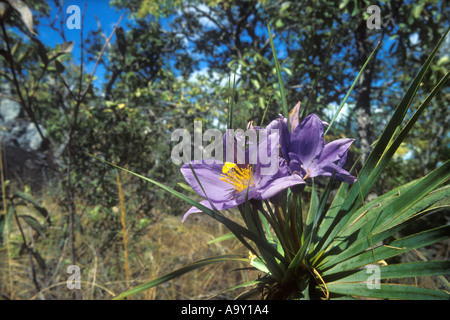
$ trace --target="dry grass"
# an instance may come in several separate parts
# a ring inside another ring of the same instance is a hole
[[[157,213],[144,226],[136,227],[139,217],[123,214],[127,204],[121,208],[119,200],[116,207],[104,209],[104,215],[91,213],[103,210],[96,208],[89,208],[78,202],[80,210],[75,247],[77,256],[77,263],[81,272],[81,289],[68,290],[66,281],[71,274],[67,273],[67,267],[71,265],[67,229],[67,219],[64,211],[51,196],[46,196],[40,202],[49,211],[53,224],[45,229],[46,238],[41,237],[29,226],[23,223],[21,225],[29,246],[43,259],[42,267],[37,262],[36,257],[25,250],[18,226],[12,222],[10,237],[11,251],[9,255],[5,245],[0,248],[0,299],[109,299],[131,287],[139,285],[200,259],[218,255],[239,253],[245,255],[249,254],[236,239],[221,243],[207,244],[207,242],[228,231],[211,219],[200,214],[194,215],[182,225],[180,216]],[[222,295],[223,291],[238,284],[254,278],[258,275],[247,270],[236,270],[249,266],[236,262],[227,262],[204,267],[164,284],[131,297],[131,299],[232,299],[243,289]],[[29,205],[16,205],[17,215],[25,214],[30,215],[41,221],[42,217]],[[127,252],[124,251],[124,234],[128,234]],[[11,269],[12,291],[9,279],[9,269]]]
[[[75,245],[78,265],[81,272],[81,289],[70,290],[67,286],[67,280],[71,274],[67,274],[67,268],[71,263],[67,221],[67,213],[59,203],[57,193],[49,192],[38,201],[51,215],[52,225],[46,225],[33,206],[26,203],[13,206],[17,215],[31,215],[45,226],[45,238],[39,235],[35,230],[25,223],[21,223],[22,233],[16,221],[12,219],[10,234],[2,235],[2,246],[0,246],[0,299],[69,299],[102,300],[110,299],[126,290],[147,282],[198,260],[214,256],[228,254],[238,254],[247,255],[248,251],[236,240],[207,244],[207,242],[227,232],[224,226],[203,214],[192,214],[185,223],[181,223],[181,216],[156,211],[149,215],[144,215],[133,208],[129,196],[126,201],[118,195],[128,190],[118,189],[117,203],[111,208],[90,207],[84,204],[82,199],[78,199],[77,208],[78,215]],[[197,299],[232,299],[245,289],[241,289],[228,293],[222,292],[236,285],[257,278],[259,272],[246,270],[247,264],[231,261],[205,267],[189,273],[169,282],[130,297],[130,299],[164,300]],[[396,280],[395,283],[401,283],[442,290],[442,283],[435,276]],[[450,243],[446,241],[425,249],[429,260],[448,260]],[[400,262],[419,261],[417,257],[411,254],[405,254]],[[33,250],[33,254],[23,245],[23,236],[27,239],[27,247]],[[181,214],[186,208],[179,208]]]

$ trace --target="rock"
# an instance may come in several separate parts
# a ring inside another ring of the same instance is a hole
[[[43,140],[40,135],[34,123],[27,123],[29,124],[24,124],[23,132],[17,139],[18,144],[26,150],[35,151],[39,150],[42,144]],[[41,131],[45,136],[45,131],[43,127],[39,125]]]
[[[54,173],[51,169],[52,163],[43,152],[43,140],[35,124],[27,119],[23,111],[21,105],[16,101],[6,97],[12,96],[9,85],[2,85],[0,89],[5,97],[0,97],[0,136],[4,161],[5,178],[34,186],[40,186],[51,177]],[[45,135],[45,129],[39,124],[40,131]]]
[[[41,148],[43,140],[38,131],[35,124],[25,119],[21,106],[17,101],[8,98],[0,99],[0,137],[3,145],[14,145],[29,151],[36,151]],[[11,96],[11,91],[9,85],[3,85],[0,90],[7,96]],[[39,124],[40,131],[45,135],[45,129]]]
[[[2,125],[6,125],[11,123],[16,120],[19,116],[21,109],[21,107],[19,103],[13,100],[7,99],[1,99],[0,102],[0,120]]]

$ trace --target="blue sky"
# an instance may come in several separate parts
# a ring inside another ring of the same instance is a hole
[[[87,2],[84,20],[84,27],[83,36],[85,40],[88,36],[90,31],[97,30],[97,17],[101,24],[102,29],[105,35],[109,36],[120,17],[122,13],[109,6],[109,0],[92,0],[88,1],[72,0],[64,1],[63,8],[64,20],[66,23],[68,18],[72,13],[67,13],[67,8],[72,5],[77,5],[82,13]],[[53,1],[48,1],[51,10],[49,19],[45,18],[39,21],[39,27],[37,28],[39,33],[39,39],[46,45],[52,48],[56,45],[64,42],[61,36],[49,26],[51,21],[58,17],[58,10],[55,6]],[[79,29],[69,29],[65,22],[63,25],[65,35],[67,41],[74,41],[75,45],[72,53],[76,64],[79,64],[81,55],[80,50],[81,33]],[[95,83],[96,86],[100,85],[104,80],[105,69],[99,65],[96,72],[98,79]],[[88,63],[85,70],[90,73],[93,69],[95,63]],[[128,21],[126,14],[120,25],[125,28]],[[55,27],[60,27],[58,18]],[[115,43],[115,37],[113,37],[112,42]]]
[[[82,12],[86,3],[87,3],[84,21],[84,36],[85,40],[89,36],[89,32],[93,30],[97,30],[97,17],[101,24],[102,29],[105,35],[109,36],[120,17],[123,12],[118,11],[114,8],[110,7],[109,0],[66,0],[63,4],[63,21],[67,21],[67,18],[72,14],[67,12],[67,8],[72,5],[78,6]],[[59,26],[59,22],[58,11],[54,4],[54,0],[47,0],[51,10],[49,19],[45,18],[39,21],[39,39],[44,43],[51,48],[58,44],[62,44],[63,40],[59,34],[48,26],[51,21],[58,18],[56,26]],[[74,41],[75,45],[72,53],[76,64],[80,63],[80,29],[69,29],[64,22],[63,26],[67,41]],[[94,84],[96,87],[100,87],[105,81],[105,68],[100,64],[96,73],[97,79]],[[383,47],[379,52],[378,59],[383,59],[392,41],[385,37]],[[275,39],[279,59],[283,59],[286,54],[286,47]],[[208,66],[207,62],[202,62],[192,76],[193,79],[196,74],[206,74]],[[126,30],[128,24],[133,22],[128,19],[126,14],[120,25]],[[160,20],[163,27],[168,28],[172,18]],[[94,62],[85,65],[85,72],[91,73],[94,66]],[[256,31],[259,35],[267,33],[265,26],[259,26]],[[208,29],[208,21],[200,21]],[[116,40],[115,35],[112,40],[113,44]],[[200,55],[194,58],[202,58]],[[208,8],[202,8],[204,11]]]
[[[68,17],[72,16],[72,12],[67,13],[67,8],[72,5],[78,6],[82,14],[86,2],[87,3],[84,21],[84,28],[83,35],[85,40],[89,36],[89,32],[97,29],[97,17],[100,22],[104,34],[108,37],[124,11],[119,11],[115,8],[110,7],[109,0],[67,0],[62,4],[63,8],[63,21],[67,22]],[[59,44],[63,43],[63,39],[56,31],[49,27],[50,21],[57,19],[55,26],[59,28],[59,23],[60,19],[58,9],[52,0],[49,0],[48,3],[51,9],[49,19],[45,18],[39,21],[39,38],[43,43],[52,48]],[[80,29],[69,29],[64,22],[64,31],[67,41],[74,41],[75,45],[72,53],[76,64],[80,63]],[[93,85],[100,86],[105,80],[105,70],[103,66],[99,65],[96,72],[97,79]],[[192,77],[193,79],[198,74],[206,74],[208,67],[208,63],[203,60],[199,64],[199,70],[195,71]],[[281,60],[284,56],[286,51],[284,45],[277,43],[277,54]],[[170,17],[166,18],[162,18],[160,22],[163,28],[168,28],[173,18]],[[120,25],[126,30],[129,23],[134,23],[125,15]],[[96,63],[92,62],[85,66],[85,71],[90,73]],[[200,21],[206,28],[211,27],[210,22],[205,18],[201,18],[206,21]],[[256,30],[258,34],[267,32],[264,27]],[[115,36],[111,40],[113,44],[116,41]],[[202,9],[207,10],[207,8]]]

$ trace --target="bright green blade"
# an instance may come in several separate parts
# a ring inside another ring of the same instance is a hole
[[[327,288],[329,292],[334,293],[354,296],[384,299],[414,300],[449,300],[449,295],[445,291],[435,290],[412,286],[405,285],[385,284],[380,284],[379,288],[370,289],[366,283],[328,283]]]
[[[195,194],[197,193],[193,190],[193,188],[188,185],[184,183],[180,183],[182,182],[176,184],[180,185],[179,186],[185,190]]]
[[[381,242],[398,232],[413,221],[418,219],[423,216],[440,208],[449,207],[448,201],[449,197],[449,191],[450,187],[444,187],[429,195],[420,203],[421,208],[417,205],[408,210],[405,211],[402,220],[395,221],[390,228],[384,228],[380,231],[377,231],[373,233],[357,235],[355,240],[349,245],[345,244],[346,248],[343,249],[344,251],[339,250],[338,242],[334,247],[337,252],[340,252],[333,255],[326,255],[326,258],[319,263],[319,268],[327,268],[340,262],[350,258],[368,249],[372,248],[374,244]],[[346,237],[342,237],[342,242],[350,238]],[[333,247],[330,247],[329,251],[333,251]]]
[[[338,257],[328,255],[323,261],[330,260],[324,266],[337,259],[341,260],[347,257],[351,254],[356,254],[356,250],[360,249],[368,241],[376,243],[384,239],[379,239],[380,232],[391,228],[406,221],[417,214],[435,204],[449,199],[450,193],[450,187],[444,187],[435,192],[431,192],[450,177],[450,160],[426,176],[412,183],[408,183],[405,187],[396,188],[385,195],[379,197],[355,212],[349,220],[347,224],[327,248],[324,252],[332,252],[334,248],[339,247],[341,252]],[[445,206],[445,202],[438,205]],[[360,245],[355,247],[354,243]],[[449,200],[446,205],[450,205]]]
[[[382,266],[375,266],[378,270],[379,280],[388,279],[410,278],[414,277],[446,275],[450,274],[450,261],[429,261],[425,262],[421,261],[422,262],[413,262]],[[334,276],[324,277],[324,282],[347,283],[354,283],[363,282],[367,283],[368,279],[372,273],[369,269],[364,269],[347,276]]]
[[[275,48],[271,31],[269,23],[267,27],[268,28],[269,38],[272,50],[273,56],[279,87],[282,103],[283,114],[285,118],[286,118],[288,123],[288,128],[289,126],[289,118],[287,102],[283,81],[281,73],[281,68],[277,57]]]
[[[236,236],[231,232],[226,234],[225,234],[207,242],[207,244],[211,244],[225,241],[233,239],[236,239]]]
[[[342,183],[335,200],[326,214],[319,229],[319,238],[324,239],[317,246],[315,250],[316,254],[328,246],[347,223],[351,216],[359,207],[363,198],[367,195],[390,160],[410,129],[418,119],[418,115],[426,108],[432,99],[442,87],[448,76],[447,74],[438,84],[422,104],[418,111],[416,117],[413,116],[397,138],[392,143],[394,135],[399,129],[425,74],[428,70],[437,52],[444,40],[448,32],[448,29],[415,77],[396,109],[393,115],[371,153],[358,176],[358,183],[353,184],[351,187]],[[348,187],[350,189],[347,194]]]
[[[234,74],[233,82],[233,86],[230,98],[228,110],[228,119],[227,124],[229,129],[232,129],[233,127],[233,113],[235,104],[236,88],[236,74]]]
[[[335,113],[326,130],[325,131],[324,135],[326,135],[329,130],[341,111],[346,102],[358,81],[363,72],[375,53],[378,49],[381,43],[381,41],[379,41],[370,55],[367,60],[364,64],[362,68],[359,72],[340,105],[338,109]]]
[[[411,235],[394,241],[387,245],[383,245],[360,254],[344,261],[339,262],[329,269],[323,272],[321,276],[325,276],[358,268],[368,264],[375,263],[378,261],[390,258],[397,255],[422,247],[447,239],[450,232],[450,224]]]
[[[236,290],[237,289],[243,288],[251,286],[255,286],[261,283],[261,280],[250,280],[252,281],[245,282],[230,288],[222,292],[223,293],[225,293]]]

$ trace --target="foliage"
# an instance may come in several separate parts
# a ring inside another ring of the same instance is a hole
[[[368,1],[342,1],[338,4],[326,0],[307,2],[258,0],[220,1],[111,1],[112,7],[129,13],[128,22],[120,22],[110,36],[104,34],[101,25],[75,43],[66,41],[64,26],[64,6],[63,2],[22,1],[0,0],[1,29],[0,36],[0,82],[12,88],[11,96],[0,96],[18,101],[22,106],[21,116],[39,129],[43,143],[40,151],[50,160],[53,179],[43,189],[49,188],[62,213],[54,213],[29,194],[38,195],[38,190],[23,192],[27,187],[14,180],[3,182],[3,245],[8,242],[8,232],[13,232],[12,257],[17,258],[28,251],[33,275],[37,266],[47,264],[33,291],[53,283],[51,266],[59,262],[47,246],[60,250],[68,242],[70,249],[64,250],[67,260],[87,262],[85,238],[94,239],[96,234],[106,235],[104,240],[94,246],[97,251],[121,241],[121,217],[112,209],[118,206],[117,172],[93,158],[88,153],[164,184],[164,188],[179,195],[168,201],[164,191],[133,175],[123,178],[124,199],[132,215],[130,243],[138,243],[150,223],[156,223],[160,213],[179,215],[185,211],[187,199],[181,196],[180,173],[170,160],[171,132],[177,128],[191,129],[194,120],[202,120],[204,128],[246,127],[248,119],[263,125],[301,100],[304,115],[313,112],[330,122],[340,102],[344,108],[326,136],[331,140],[344,136],[357,138],[347,160],[354,163],[354,174],[370,180],[372,185],[352,186],[353,201],[347,200],[349,222],[342,231],[345,236],[355,230],[351,222],[358,214],[365,218],[387,209],[373,198],[378,196],[388,203],[404,194],[424,192],[417,206],[429,200],[429,211],[445,202],[446,189],[438,186],[432,191],[423,186],[444,169],[448,159],[447,108],[449,97],[444,84],[440,94],[434,95],[436,84],[448,75],[448,41],[443,43],[434,63],[425,68],[417,92],[419,96],[433,91],[433,98],[422,102],[415,98],[401,116],[396,113],[405,88],[413,81],[415,73],[428,59],[428,54],[444,33],[449,12],[443,1],[380,1],[382,30],[368,30],[366,26]],[[328,278],[321,276],[330,291],[340,292],[344,286],[329,269],[336,260],[320,256],[312,241],[310,255],[305,250],[303,259],[320,274],[330,271]],[[318,219],[316,232],[320,235],[322,221],[335,190],[330,191],[326,180],[318,179],[306,188],[301,199],[303,213],[309,212],[311,194],[316,193],[324,209]],[[36,31],[44,25],[56,31],[61,37],[59,45],[50,48]],[[383,169],[368,177],[367,159],[375,159],[375,150],[385,150]],[[267,244],[259,244],[256,236],[234,223],[230,230],[270,253]],[[317,276],[311,276],[311,291],[325,289]],[[399,129],[380,142],[377,138],[385,127]],[[248,259],[255,266],[267,271],[266,260]],[[20,236],[21,226],[35,232],[32,238]],[[22,214],[13,206],[32,208],[34,215]],[[99,66],[106,70],[104,79],[96,79],[95,70]],[[405,197],[398,204],[405,216],[413,213],[404,204]],[[442,264],[431,264],[429,273],[439,274]],[[361,123],[361,110],[370,115],[368,123]],[[57,236],[50,222],[56,222],[63,232]],[[266,289],[275,287],[271,281],[258,283]],[[372,51],[373,55],[363,73],[359,72]],[[341,188],[334,201],[341,202],[345,187]],[[420,265],[409,265],[419,274],[425,274]],[[338,250],[339,245],[330,239],[329,250]],[[394,233],[384,240],[389,241],[405,235]],[[272,42],[267,31],[267,20],[272,27]],[[388,265],[385,270],[395,273],[397,269]],[[389,126],[387,119],[395,119],[396,125]],[[204,263],[229,260],[224,257]],[[273,64],[275,47],[277,51],[277,62]],[[282,293],[268,290],[272,297]],[[51,8],[57,11],[57,17],[51,16]],[[430,236],[438,239],[440,230]],[[406,121],[414,118],[415,126]],[[45,218],[44,211],[52,212]],[[122,252],[117,245],[115,253]],[[79,61],[74,57],[81,52]],[[370,237],[381,236],[373,232]],[[9,223],[12,229],[4,228]]]
[[[313,180],[311,187],[309,208],[304,219],[299,193],[290,188],[285,199],[275,199],[273,207],[267,202],[256,202],[249,200],[238,206],[246,227],[237,224],[222,214],[211,203],[211,208],[196,202],[152,179],[133,174],[142,178],[191,204],[227,227],[252,253],[248,263],[266,274],[248,285],[253,287],[242,297],[258,294],[261,299],[325,299],[355,296],[395,299],[449,299],[448,291],[432,290],[423,288],[369,282],[363,266],[375,266],[382,275],[381,279],[401,278],[415,276],[449,274],[449,261],[429,261],[389,265],[383,260],[448,238],[449,225],[427,230],[392,241],[388,238],[423,215],[448,207],[448,185],[441,185],[449,179],[449,161],[424,177],[393,189],[366,204],[364,200],[391,158],[430,102],[448,80],[449,72],[443,77],[404,126],[402,124],[426,72],[447,34],[448,29],[410,85],[378,140],[358,176],[358,181],[351,186],[342,182],[329,207],[326,203],[335,182],[333,176],[322,194],[318,194]],[[218,256],[199,261],[123,293],[117,298],[122,298],[153,287],[208,264],[243,258],[227,256]],[[281,96],[285,95],[281,80],[281,76],[278,72]],[[448,282],[443,278],[445,284],[449,290]],[[275,58],[274,62],[278,70],[278,63]],[[196,180],[201,187],[201,178]],[[254,248],[247,240],[254,242]]]

